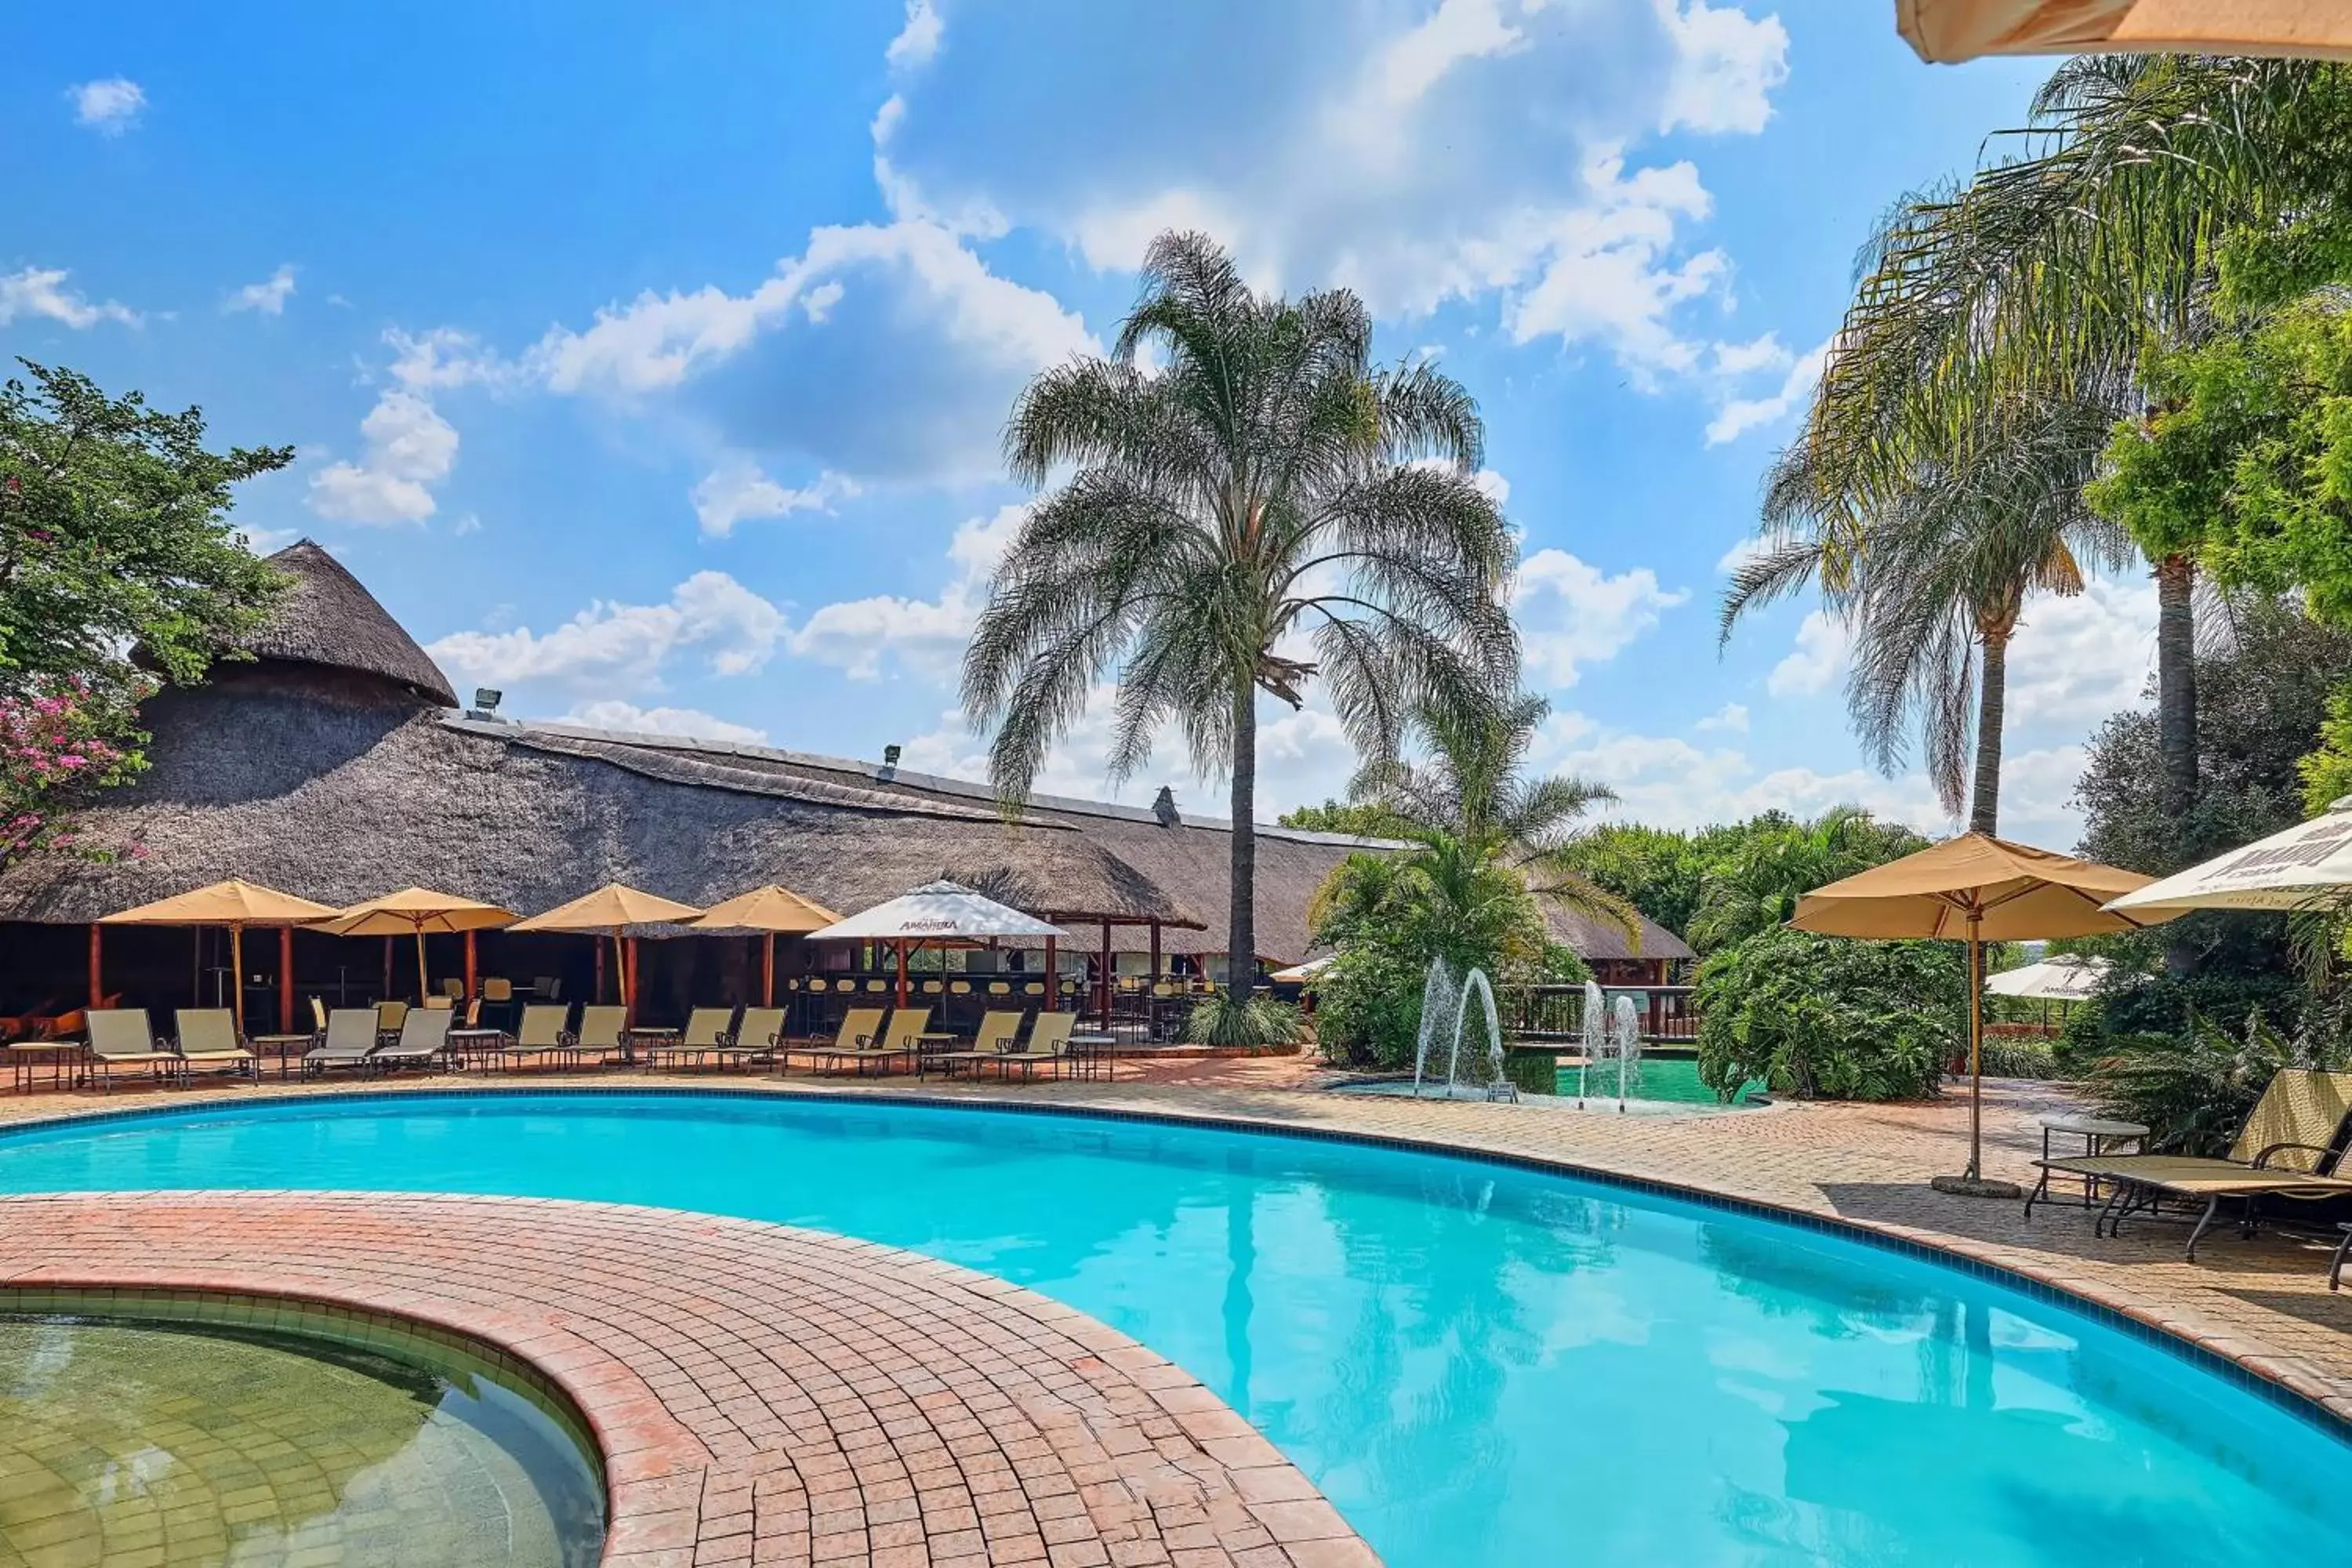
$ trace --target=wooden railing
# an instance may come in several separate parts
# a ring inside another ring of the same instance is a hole
[[[1507,1037],[1516,1044],[1573,1044],[1582,1040],[1585,990],[1581,984],[1528,984],[1500,987],[1496,994],[1498,1016]],[[1664,985],[1642,987],[1601,987],[1612,1007],[1617,995],[1631,995],[1640,1015],[1644,1043],[1694,1043],[1697,1037],[1698,1019],[1692,1006],[1694,987]]]

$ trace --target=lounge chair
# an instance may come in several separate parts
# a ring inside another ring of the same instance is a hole
[[[698,1063],[721,1047],[731,1037],[730,1031],[737,1009],[730,1007],[695,1007],[682,1030],[635,1031],[645,1044],[648,1066],[658,1068],[667,1060],[672,1066],[689,1058]]]
[[[772,1059],[785,1032],[785,1009],[776,1007],[746,1008],[734,1031],[714,1050],[722,1065],[731,1061],[747,1065]]]
[[[499,1034],[486,1053],[486,1058],[506,1064],[551,1057],[562,1060],[576,1059],[577,1041],[566,1029],[570,1010],[568,1005],[526,1005],[513,1037]]]
[[[396,1037],[409,1009],[409,1005],[397,999],[379,1002],[375,1009],[375,1026],[381,1043],[389,1043]]]
[[[583,1056],[593,1052],[601,1062],[614,1055],[627,1060],[631,1056],[626,1022],[626,1007],[616,1005],[583,1005],[577,1031],[570,1037],[568,1048],[575,1062]]]
[[[838,1059],[873,1049],[883,1030],[886,1010],[879,1007],[852,1007],[845,1013],[833,1043],[829,1046],[817,1039],[781,1047],[777,1058],[780,1069],[789,1067],[792,1058],[797,1056],[810,1058],[813,1067],[819,1059]]]
[[[2227,1157],[2217,1159],[2156,1153],[2072,1157],[2036,1162],[2043,1173],[2025,1205],[2028,1216],[2055,1174],[2078,1176],[2112,1184],[2115,1191],[2095,1224],[2095,1233],[2116,1234],[2121,1221],[2136,1213],[2155,1213],[2165,1202],[2203,1205],[2188,1242],[2187,1257],[2194,1261],[2197,1245],[2228,1200],[2242,1204],[2242,1232],[2253,1231],[2255,1200],[2269,1197],[2309,1202],[2352,1196],[2352,1181],[2335,1176],[2347,1116],[2352,1116],[2352,1073],[2289,1068],[2278,1071],[2259,1100]]]
[[[1033,1025],[1028,1044],[1022,1050],[999,1052],[992,1062],[1002,1078],[1013,1068],[1019,1067],[1026,1076],[1033,1076],[1039,1068],[1051,1068],[1058,1076],[1070,1059],[1069,1043],[1076,1015],[1067,1012],[1040,1013]]]
[[[163,1048],[161,1041],[152,1036],[146,1009],[93,1008],[87,1011],[88,1046],[91,1076],[110,1089],[118,1067],[142,1068],[164,1082],[186,1083],[186,1061],[178,1053]]]
[[[187,1074],[198,1069],[224,1071],[231,1075],[258,1079],[257,1058],[238,1037],[233,1015],[228,1009],[178,1009],[176,1014],[177,1045]]]
[[[438,1059],[447,1058],[451,1049],[447,1039],[455,1014],[451,1008],[428,1005],[407,1013],[399,1037],[393,1044],[381,1046],[365,1059],[369,1068],[387,1071],[404,1066],[431,1067]]]
[[[321,1075],[334,1068],[362,1068],[381,1042],[377,1026],[379,1015],[374,1008],[340,1008],[330,1011],[323,1040],[301,1058],[304,1077]]]
[[[1023,1017],[1019,1011],[990,1010],[982,1016],[970,1048],[946,1052],[932,1058],[952,1079],[959,1065],[971,1064],[976,1077],[980,1066],[1015,1049]]]

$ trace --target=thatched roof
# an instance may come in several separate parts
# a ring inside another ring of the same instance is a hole
[[[383,678],[406,691],[444,707],[457,707],[457,700],[442,672],[372,595],[325,549],[306,538],[268,558],[269,563],[293,579],[268,622],[244,645],[259,659],[327,667]]]
[[[1670,931],[1636,913],[1636,930],[1632,933],[1613,921],[1599,916],[1560,907],[1547,899],[1544,905],[1547,921],[1554,941],[1570,948],[1589,961],[1635,959],[1681,961],[1696,957],[1694,949]]]

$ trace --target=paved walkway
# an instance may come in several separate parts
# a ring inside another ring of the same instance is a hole
[[[1359,1568],[1377,1562],[1295,1467],[1207,1390],[1162,1358],[1083,1314],[1000,1280],[895,1249],[773,1225],[619,1205],[442,1195],[214,1194],[0,1198],[0,1287],[131,1286],[283,1297],[384,1312],[471,1334],[539,1368],[582,1408],[605,1453],[613,1519],[605,1563],[631,1568],[737,1563],[1170,1565],[1195,1568]]]

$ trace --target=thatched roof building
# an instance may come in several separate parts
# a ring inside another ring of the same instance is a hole
[[[1113,929],[1113,946],[1130,951],[1148,945],[1153,921],[1168,954],[1225,952],[1228,825],[1156,809],[1043,796],[1009,822],[982,785],[772,748],[509,721],[465,714],[433,661],[338,561],[307,541],[271,558],[296,579],[281,611],[251,645],[254,661],[218,665],[208,686],[165,690],[146,706],[152,769],[86,815],[91,842],[141,851],[103,864],[59,855],[37,858],[0,872],[0,921],[79,924],[129,906],[234,875],[337,906],[415,883],[536,912],[615,880],[698,905],[774,881],[846,913],[943,876],[1072,926],[1092,948],[1103,919],[1137,923]],[[1307,904],[1332,867],[1370,840],[1262,826],[1256,917],[1261,956],[1281,965],[1307,956]],[[1560,916],[1579,948],[1627,946],[1623,932]],[[1643,934],[1644,956],[1681,957],[1689,951],[1654,927]]]

